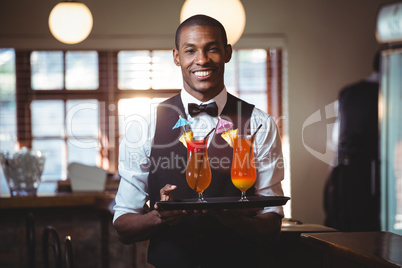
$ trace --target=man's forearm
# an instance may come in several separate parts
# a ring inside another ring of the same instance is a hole
[[[175,225],[179,223],[183,220],[191,215],[193,213],[190,211],[177,210],[169,211],[159,211],[156,206],[155,209],[145,214],[137,214],[131,213],[125,214],[117,218],[114,223],[114,226],[119,236],[120,241],[126,244],[131,244],[131,243],[150,239],[156,232],[162,228],[167,225]]]
[[[158,230],[163,226],[162,221],[158,212],[154,210],[150,212],[145,214],[137,214],[131,213],[125,214],[116,219],[114,223],[114,226],[118,234],[120,241],[125,244],[129,244],[149,239]]]

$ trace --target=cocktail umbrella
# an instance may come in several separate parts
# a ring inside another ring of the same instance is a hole
[[[179,115],[179,120],[177,121],[175,125],[172,129],[173,129],[181,127],[183,128],[184,133],[180,136],[179,141],[180,141],[185,145],[183,146],[187,147],[187,140],[192,140],[193,134],[192,132],[186,132],[185,126],[189,124],[191,124],[194,122],[191,122],[185,119],[180,116]]]
[[[218,123],[216,127],[216,132],[217,134],[222,133],[228,130],[233,127],[233,123],[229,121],[223,119],[219,119]]]
[[[192,122],[191,122],[185,119],[180,116],[179,115],[179,120],[177,121],[175,125],[172,129],[178,128],[179,127],[183,127],[183,129],[185,133],[186,131],[184,127],[186,125],[194,123]]]

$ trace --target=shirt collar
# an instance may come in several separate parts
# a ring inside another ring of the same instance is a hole
[[[227,91],[225,86],[223,89],[218,95],[211,99],[205,102],[202,102],[197,99],[191,95],[184,89],[182,89],[180,95],[181,95],[181,99],[187,116],[189,115],[188,110],[188,104],[191,103],[195,103],[199,105],[202,104],[208,104],[215,101],[218,107],[218,115],[220,115],[227,101]]]

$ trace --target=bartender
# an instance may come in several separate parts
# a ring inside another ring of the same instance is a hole
[[[258,209],[234,209],[199,211],[163,211],[158,209],[156,202],[176,199],[195,198],[197,193],[187,185],[185,175],[187,156],[187,150],[179,140],[183,132],[182,128],[171,129],[179,118],[184,118],[191,122],[191,130],[195,136],[203,136],[216,126],[219,119],[224,118],[233,123],[233,128],[238,129],[239,134],[253,134],[261,123],[262,127],[256,135],[254,146],[255,161],[257,166],[257,177],[254,185],[247,193],[248,195],[283,196],[281,184],[284,176],[281,142],[275,122],[268,114],[228,93],[224,84],[224,66],[231,59],[232,47],[228,44],[225,30],[221,23],[210,17],[203,15],[195,15],[181,23],[176,32],[173,56],[175,64],[181,68],[183,80],[183,88],[179,94],[159,104],[156,115],[148,117],[149,126],[141,128],[136,124],[131,124],[120,146],[119,157],[119,171],[121,179],[117,194],[113,223],[121,241],[126,244],[149,239],[148,262],[157,267],[255,267],[258,263],[264,246],[275,241],[280,233],[283,211],[282,207],[269,207]],[[230,173],[233,150],[219,134],[213,132],[210,137],[208,147],[208,158],[218,160],[211,164],[212,182],[204,194],[205,198],[212,197],[240,196],[240,192],[231,182]],[[145,204],[150,201],[150,208]]]

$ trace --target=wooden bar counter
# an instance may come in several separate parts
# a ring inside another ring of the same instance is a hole
[[[314,251],[321,255],[321,263],[320,267],[335,267],[347,268],[351,267],[355,268],[360,267],[402,267],[402,236],[389,232],[337,232],[335,233],[305,233],[301,235],[301,243],[309,247]]]
[[[87,193],[52,193],[40,194],[36,196],[13,197],[5,196],[7,195],[0,196],[0,210],[11,209],[45,208],[66,207],[91,207],[99,209],[109,209],[110,205],[114,203],[115,193],[106,192],[98,193],[89,192]]]

